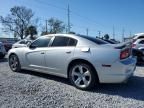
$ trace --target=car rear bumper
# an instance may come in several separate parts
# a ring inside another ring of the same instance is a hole
[[[132,57],[131,57],[127,59],[119,62],[115,62],[112,66],[111,64],[111,67],[104,67],[104,71],[100,74],[100,78],[99,78],[101,83],[120,83],[124,82],[130,78],[132,75],[133,77],[133,74],[136,68],[136,58]]]

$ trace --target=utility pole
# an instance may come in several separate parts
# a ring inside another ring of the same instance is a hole
[[[115,27],[113,25],[113,39],[115,39]]]
[[[100,39],[101,36],[101,31],[98,31],[98,35]]]
[[[89,34],[89,29],[87,27],[86,32],[87,37]]]
[[[130,38],[132,35],[131,30],[130,32]]]
[[[47,24],[48,20],[44,20],[46,21],[46,33],[48,33],[48,29]]]
[[[122,32],[122,40],[124,43],[124,41],[125,29],[123,27]]]
[[[70,12],[69,3],[68,5],[68,10],[67,8],[68,14],[67,13],[68,21],[68,29],[67,31],[69,34],[71,26],[70,25]]]

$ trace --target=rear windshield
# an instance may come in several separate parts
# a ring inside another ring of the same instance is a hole
[[[77,35],[83,38],[87,39],[99,45],[108,44],[109,44],[109,43],[100,39],[92,37],[81,35]]]

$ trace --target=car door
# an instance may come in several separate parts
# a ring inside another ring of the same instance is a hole
[[[45,58],[45,53],[48,48],[48,46],[52,37],[45,37],[47,36],[43,37],[45,36],[41,37],[34,41],[25,51],[25,58],[27,65],[28,68],[36,70],[43,70],[47,69],[44,67],[46,67],[45,63],[45,59],[44,56]]]
[[[68,62],[71,58],[73,56],[75,47],[77,43],[77,40],[76,40],[72,38],[61,36],[56,36],[54,39],[52,44],[51,47],[50,46],[46,52],[45,57],[47,69],[48,71],[54,73],[52,74],[66,75],[65,73],[67,69]]]

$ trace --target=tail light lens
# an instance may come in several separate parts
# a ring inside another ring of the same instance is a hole
[[[130,49],[126,49],[122,51],[121,50],[120,57],[121,60],[129,57],[131,52],[131,50]]]

